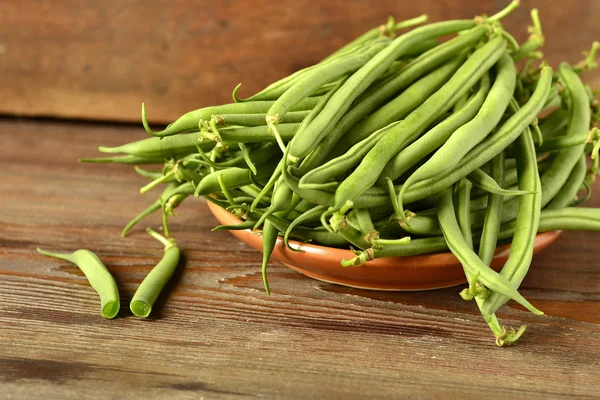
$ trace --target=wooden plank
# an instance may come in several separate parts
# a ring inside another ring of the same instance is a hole
[[[155,216],[124,240],[118,236],[124,223],[152,200],[153,193],[143,196],[136,191],[145,182],[128,167],[113,165],[84,165],[76,163],[78,157],[95,155],[96,145],[112,145],[146,136],[139,129],[97,125],[0,121],[0,143],[4,144],[0,167],[0,391],[8,398],[129,398],[133,397],[224,398],[440,398],[480,399],[483,389],[488,396],[535,399],[593,397],[599,392],[600,328],[600,262],[597,257],[598,233],[568,232],[535,259],[521,292],[548,315],[537,318],[511,303],[499,314],[507,326],[529,325],[519,345],[498,349],[472,302],[460,300],[458,287],[425,292],[388,293],[359,290],[313,281],[273,261],[269,267],[273,295],[267,298],[262,289],[259,254],[224,232],[208,231],[216,222],[201,199],[184,202],[171,226],[185,254],[185,263],[151,318],[143,320],[131,316],[127,306],[137,285],[161,255],[161,246],[143,232],[143,226],[160,224]],[[123,308],[118,318],[108,321],[100,317],[97,297],[75,266],[36,254],[36,246],[58,251],[86,247],[98,253],[119,283]],[[594,196],[591,205],[600,207],[600,197]]]
[[[428,13],[431,21],[454,18],[467,18],[480,13],[494,13],[509,1],[467,0],[378,1],[375,7],[371,1],[359,0],[342,7],[337,2],[300,0],[276,2],[261,0],[251,2],[198,0],[194,1],[165,2],[160,0],[130,1],[125,5],[119,1],[82,2],[74,0],[35,1],[34,0],[0,2],[0,114],[140,122],[140,102],[146,102],[150,119],[157,123],[169,122],[191,109],[231,101],[230,92],[237,83],[244,82],[240,95],[245,96],[294,71],[316,62],[337,48],[368,29],[384,22],[389,14],[401,19]],[[523,0],[520,8],[506,20],[505,26],[520,40],[526,39],[530,8],[539,7],[547,38],[546,53],[553,66],[564,60],[575,62],[581,58],[580,52],[600,37],[596,22],[600,13],[600,1],[574,1],[565,6],[563,0]],[[600,82],[598,71],[585,78],[597,87]]]

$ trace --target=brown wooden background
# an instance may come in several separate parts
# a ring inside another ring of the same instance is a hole
[[[370,0],[341,1],[279,0],[234,1],[88,0],[10,0],[0,2],[0,114],[139,122],[141,101],[147,102],[150,119],[154,122],[167,122],[194,108],[229,101],[231,89],[239,82],[245,83],[241,95],[248,95],[276,79],[315,62],[366,30],[385,21],[389,14],[401,19],[427,13],[432,21],[451,18],[468,18],[484,12],[490,14],[505,6],[509,0]],[[600,39],[600,0],[522,0],[521,7],[506,20],[505,24],[520,41],[526,38],[530,7],[539,8],[547,40],[545,51],[549,61],[555,65],[561,60],[579,61],[581,50],[586,49],[594,39]],[[585,77],[589,83],[597,86],[600,82],[600,72],[595,72]]]

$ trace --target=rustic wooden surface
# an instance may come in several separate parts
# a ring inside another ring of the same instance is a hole
[[[136,287],[163,252],[160,245],[138,228],[125,240],[118,235],[125,222],[150,202],[152,194],[141,196],[135,190],[145,182],[126,166],[77,164],[77,157],[94,155],[97,144],[113,145],[145,136],[141,129],[100,125],[0,120],[0,349],[0,392],[3,398],[204,398],[208,399],[231,398],[419,398],[478,399],[482,396],[535,399],[593,397],[600,393],[600,262],[597,257],[600,233],[568,232],[536,258],[521,292],[549,315],[538,318],[511,304],[499,314],[507,326],[529,325],[519,345],[498,349],[473,304],[459,299],[459,288],[409,293],[386,293],[357,290],[314,281],[273,262],[270,267],[272,297],[263,294],[259,265],[261,256],[225,232],[209,232],[215,221],[201,199],[184,203],[171,225],[185,253],[185,263],[151,319],[144,320],[131,316],[127,306]],[[86,247],[100,255],[119,283],[123,309],[114,321],[100,318],[98,297],[75,266],[38,255],[34,248],[38,247],[62,252]],[[599,184],[592,205],[600,206]],[[157,227],[159,220],[151,217],[147,222]]]
[[[481,13],[491,14],[507,5],[510,0],[355,0],[349,3],[322,0],[254,1],[180,1],[148,0],[140,1],[21,0],[0,2],[0,114],[59,117],[98,120],[140,121],[140,102],[146,102],[149,118],[155,123],[169,122],[187,111],[204,106],[231,101],[230,92],[240,82],[244,83],[239,95],[245,96],[296,70],[316,62],[337,48],[367,30],[384,22],[389,14],[401,19],[428,13],[431,21],[453,18],[468,18]],[[545,52],[549,61],[554,65],[563,60],[577,62],[593,40],[600,40],[600,0],[522,0],[522,6],[507,19],[505,25],[521,41],[527,37],[526,27],[530,22],[529,9],[539,7],[547,40]],[[588,81],[596,86],[600,85],[600,72],[593,72]]]

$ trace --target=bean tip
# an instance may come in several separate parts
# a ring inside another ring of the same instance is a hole
[[[115,317],[118,313],[120,308],[120,305],[118,300],[112,300],[114,301],[110,301],[103,305],[102,310],[102,315],[104,318],[111,319]]]
[[[134,315],[138,316],[139,317],[144,318],[148,317],[151,311],[152,307],[146,302],[142,300],[132,300],[130,304],[130,309]]]

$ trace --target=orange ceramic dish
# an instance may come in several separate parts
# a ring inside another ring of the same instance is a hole
[[[326,282],[364,289],[396,291],[423,290],[442,288],[463,284],[466,280],[461,264],[451,252],[416,256],[381,258],[370,261],[360,267],[342,267],[339,262],[343,259],[353,258],[354,254],[349,250],[327,247],[290,240],[291,246],[304,252],[291,251],[284,244],[280,237],[271,256],[292,269],[312,278]],[[262,251],[262,236],[253,234],[248,230],[233,230],[232,234],[256,250]],[[213,203],[207,202],[210,210],[221,224],[236,224],[241,222],[238,218]],[[562,231],[553,231],[538,234],[535,243],[535,253],[539,252],[558,238]],[[497,247],[491,268],[499,270],[508,258],[510,244]]]

